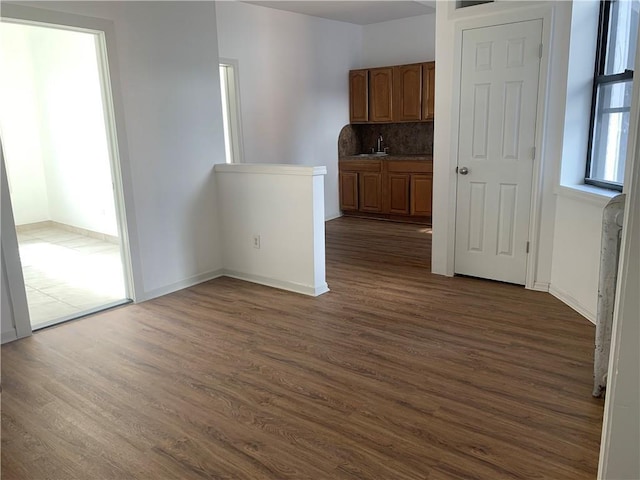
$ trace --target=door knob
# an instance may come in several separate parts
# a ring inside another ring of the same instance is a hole
[[[467,167],[462,167],[458,169],[458,173],[462,175],[466,175],[470,172],[469,171]]]

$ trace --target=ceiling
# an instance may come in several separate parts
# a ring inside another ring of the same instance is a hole
[[[426,1],[406,1],[402,0],[382,1],[375,0],[345,1],[332,0],[318,1],[297,1],[281,0],[279,1],[251,1],[245,2],[256,5],[333,20],[361,25],[366,25],[415,16],[435,13],[436,0]]]

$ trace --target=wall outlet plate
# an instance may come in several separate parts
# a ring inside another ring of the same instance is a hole
[[[260,235],[254,235],[253,238],[253,247],[257,249],[260,249]]]

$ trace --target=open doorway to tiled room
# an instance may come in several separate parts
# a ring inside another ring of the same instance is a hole
[[[0,131],[32,329],[37,329],[123,303],[128,301],[127,272],[123,259],[120,235],[120,222],[113,181],[113,154],[107,127],[108,119],[101,67],[100,44],[97,34],[42,25],[9,22],[4,19],[0,25],[0,69],[11,74],[0,77],[0,97],[3,107],[0,117]]]

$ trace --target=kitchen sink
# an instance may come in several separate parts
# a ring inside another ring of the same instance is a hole
[[[379,153],[365,153],[359,154],[356,156],[361,157],[381,157],[388,156],[388,153],[381,152]]]

